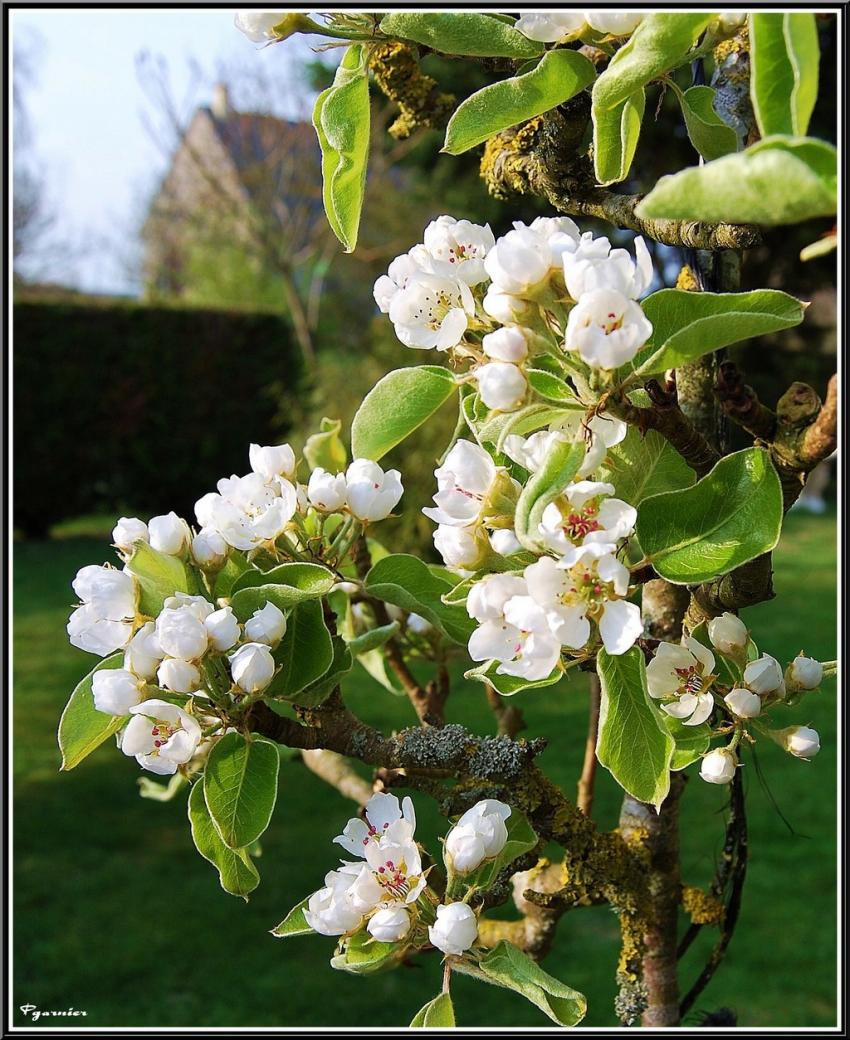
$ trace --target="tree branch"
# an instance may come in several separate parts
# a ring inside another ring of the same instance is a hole
[[[302,758],[307,768],[336,789],[345,797],[363,807],[373,795],[372,785],[358,775],[344,757],[330,750],[317,748],[310,750],[302,750]]]
[[[594,673],[590,676],[589,693],[589,710],[588,729],[584,757],[581,774],[578,783],[577,806],[586,816],[590,816],[593,802],[595,777],[597,760],[596,751],[601,701],[601,688],[598,676]]]

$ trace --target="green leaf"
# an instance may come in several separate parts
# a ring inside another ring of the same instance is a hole
[[[612,109],[602,109],[594,104],[591,111],[593,128],[593,154],[595,177],[600,185],[606,185],[622,181],[627,177],[635,154],[640,135],[645,106],[645,91],[641,88]]]
[[[600,111],[613,110],[653,80],[689,61],[689,53],[703,31],[716,16],[713,12],[702,11],[685,13],[654,13],[644,18],[627,42],[618,50],[597,80],[593,90],[593,106]]]
[[[587,1005],[585,996],[551,976],[526,954],[506,940],[502,940],[476,963],[470,959],[461,959],[453,964],[454,969],[460,973],[472,975],[482,981],[517,992],[536,1006],[553,1021],[562,1026],[573,1026],[582,1020],[586,1013]]]
[[[231,550],[223,567],[215,576],[213,587],[213,600],[230,597],[233,587],[238,578],[247,570],[251,568],[244,553],[238,550]]]
[[[288,617],[286,633],[273,655],[279,669],[263,694],[268,697],[280,698],[301,703],[300,694],[325,675],[334,663],[334,644],[324,620],[322,604],[317,599],[298,604]],[[344,662],[340,661],[340,666],[344,668]]]
[[[774,548],[779,539],[783,512],[781,484],[766,450],[752,447],[721,459],[709,473],[690,488],[656,495],[643,501],[639,509],[636,530],[642,549],[660,576],[676,584],[695,584],[711,580]]]
[[[585,88],[595,79],[595,67],[589,59],[576,51],[565,49],[555,49],[547,52],[532,71],[486,86],[465,100],[453,114],[447,127],[444,151],[457,156],[504,129],[527,121],[564,103]]]
[[[526,369],[526,377],[533,390],[542,397],[553,402],[571,404],[577,407],[582,407],[575,393],[563,378],[553,373],[539,369]]]
[[[699,85],[690,88],[683,93],[677,93],[690,140],[702,157],[707,160],[713,160],[738,150],[738,134],[719,116],[714,107],[715,90],[711,86]]]
[[[597,656],[597,667],[601,688],[600,716],[596,751],[599,762],[609,770],[623,789],[634,798],[659,808],[667,795],[670,785],[669,771],[676,743],[666,726],[661,712],[653,702],[648,692],[644,656],[639,647],[633,647],[623,655],[612,656],[602,649]]]
[[[321,565],[310,563],[286,563],[264,572],[252,567],[241,575],[234,583],[231,590],[232,606],[240,620],[244,620],[270,600],[281,609],[287,609],[301,603],[320,598],[328,593],[336,581],[335,574]]]
[[[749,16],[750,62],[750,94],[757,123],[762,137],[777,134],[805,135],[817,97],[820,52],[815,17],[813,12],[751,12]]]
[[[285,938],[309,934],[313,935],[318,934],[307,923],[303,912],[309,901],[309,896],[292,908],[280,924],[270,931],[272,935],[279,938]]]
[[[653,189],[636,207],[636,214],[643,219],[673,219],[740,224],[783,225],[835,214],[837,193],[837,154],[833,145],[812,138],[773,136],[755,143],[743,151],[661,178]]]
[[[502,696],[510,696],[528,689],[536,689],[543,688],[556,684],[564,676],[563,668],[556,667],[549,676],[543,679],[532,681],[518,677],[497,673],[499,662],[495,661],[488,661],[464,673],[464,677],[470,680],[490,685]]]
[[[307,438],[304,447],[304,456],[311,469],[321,468],[331,473],[337,473],[343,471],[347,464],[347,453],[344,445],[339,435],[342,427],[341,421],[327,418],[322,418],[320,426],[320,432]]]
[[[434,12],[398,11],[384,16],[380,24],[381,32],[388,36],[414,41],[442,53],[470,56],[532,58],[545,52],[543,45],[529,39],[514,28],[482,13],[466,12]]]
[[[585,446],[581,441],[571,442],[555,438],[549,450],[544,463],[536,473],[532,475],[519,497],[515,515],[515,531],[520,544],[533,551],[539,543],[538,531],[543,511],[567,487],[582,463],[585,453]]]
[[[645,298],[641,306],[654,328],[650,340],[629,366],[618,371],[621,377],[631,370],[641,377],[673,368],[734,343],[793,327],[803,320],[805,307],[799,300],[781,291],[765,289],[742,293],[721,293],[693,292],[677,289],[662,289]]]
[[[400,625],[398,621],[393,621],[392,623],[376,628],[357,636],[349,641],[348,645],[352,655],[358,656],[379,648],[399,631]]]
[[[142,777],[137,780],[140,797],[151,800],[162,802],[171,801],[188,782],[187,778],[182,774],[178,772],[170,777],[169,781],[165,784],[155,781],[148,777]]]
[[[367,57],[366,48],[358,44],[348,47],[336,72],[333,85],[318,95],[312,117],[322,152],[323,200],[329,223],[346,252],[352,252],[356,244],[363,201],[369,148],[370,120]]]
[[[77,685],[71,695],[61,716],[58,731],[58,741],[62,756],[61,769],[66,771],[74,768],[102,743],[117,732],[130,716],[112,716],[97,710],[94,705],[92,690],[92,676],[100,669],[123,668],[123,653],[119,652],[99,662]]]
[[[365,458],[377,461],[424,423],[458,389],[453,376],[447,369],[436,366],[423,366],[398,369],[383,377],[367,395],[359,407],[352,424],[352,453],[355,458]]]
[[[387,943],[374,940],[364,927],[349,938],[342,953],[332,958],[330,963],[333,968],[360,975],[372,974],[394,967],[402,957],[406,948],[403,943]]]
[[[476,625],[462,606],[443,604],[441,597],[453,588],[453,582],[434,573],[418,558],[405,554],[394,554],[382,559],[371,568],[365,580],[365,587],[369,594],[387,602],[419,614],[435,626],[456,643],[466,644]]]
[[[425,1005],[414,1017],[410,1024],[409,1028],[454,1028],[456,1024],[453,1005],[449,993],[443,992]]]
[[[634,506],[638,505],[643,499],[662,492],[680,489],[692,485],[696,479],[693,471],[665,437],[652,429],[642,435],[635,427],[629,427],[625,439],[620,443],[609,448],[598,479],[614,485],[614,496]]]
[[[680,771],[701,758],[708,749],[711,739],[711,727],[706,723],[696,726],[687,726],[680,720],[664,714],[663,722],[675,741],[675,747],[670,766],[671,771]]]
[[[258,886],[260,879],[259,874],[247,850],[243,848],[233,849],[224,844],[212,821],[204,796],[204,781],[199,779],[191,788],[188,801],[188,812],[192,836],[199,853],[217,868],[222,888],[227,892],[247,900],[248,894]]]
[[[347,644],[339,636],[333,636],[332,641],[333,658],[329,667],[320,678],[308,685],[292,696],[292,700],[303,707],[314,707],[322,703],[332,691],[351,670],[353,666],[353,657]]]
[[[204,775],[203,786],[206,805],[219,836],[229,849],[240,849],[256,840],[268,827],[277,797],[279,762],[278,748],[275,744],[262,738],[246,739],[241,733],[231,732],[224,735],[215,743],[210,751]]]
[[[179,558],[161,553],[144,542],[138,542],[126,566],[128,571],[136,577],[139,585],[139,612],[151,618],[157,617],[163,608],[164,600],[178,592],[190,592],[190,577],[185,565]]]

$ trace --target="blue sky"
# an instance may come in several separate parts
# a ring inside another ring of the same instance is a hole
[[[33,80],[25,95],[35,155],[45,175],[48,199],[57,216],[46,276],[94,292],[128,292],[134,288],[124,262],[133,252],[133,229],[142,211],[146,194],[162,173],[165,161],[162,151],[145,126],[144,115],[155,115],[155,107],[140,83],[136,68],[136,56],[145,50],[166,60],[176,100],[183,105],[195,80],[190,69],[194,60],[206,74],[190,99],[197,104],[206,104],[219,64],[246,69],[262,68],[276,75],[312,56],[305,38],[293,38],[280,45],[258,49],[233,27],[234,7],[173,10],[43,8],[11,11],[13,42],[23,43],[32,60]],[[275,110],[290,117],[304,111],[308,102],[302,87],[282,91]]]

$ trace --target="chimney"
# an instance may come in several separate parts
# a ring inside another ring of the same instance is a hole
[[[226,84],[219,82],[214,85],[212,96],[211,110],[216,119],[221,120],[225,119],[230,115],[231,111],[228,87]]]

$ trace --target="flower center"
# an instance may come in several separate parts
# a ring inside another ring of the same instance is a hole
[[[374,872],[379,884],[397,898],[404,898],[411,889],[411,880],[408,875],[406,865],[403,859],[399,864],[395,864],[393,860],[389,859]]]
[[[580,603],[587,603],[589,611],[602,606],[606,601],[619,598],[614,589],[612,583],[603,581],[598,575],[596,565],[589,566],[580,562],[565,573],[565,579],[562,591],[558,597],[561,603],[566,606],[574,606]]]
[[[593,501],[588,503],[583,507],[570,512],[562,522],[561,527],[564,534],[570,541],[577,541],[583,539],[587,534],[603,529],[597,518],[599,512],[597,503]]]
[[[697,664],[684,668],[676,668],[675,672],[681,681],[676,693],[680,696],[687,694],[698,695],[707,691],[714,679],[712,675],[706,676],[702,674],[702,665]]]
[[[182,727],[178,726],[172,726],[163,722],[158,722],[152,727],[151,734],[153,738],[154,750],[150,753],[158,756],[160,748]]]
[[[614,312],[609,312],[606,316],[604,320],[598,323],[607,336],[622,328],[624,320],[623,315],[618,315]]]

